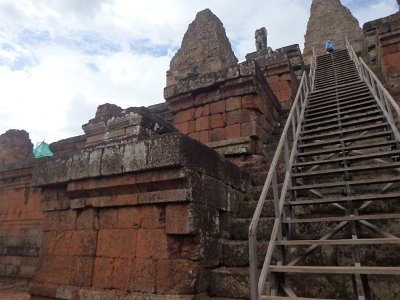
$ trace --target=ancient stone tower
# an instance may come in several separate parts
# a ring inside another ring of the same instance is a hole
[[[350,10],[343,6],[339,0],[313,0],[311,8],[311,12],[307,27],[305,38],[304,59],[307,63],[312,56],[312,49],[314,45],[318,55],[325,53],[324,52],[324,44],[328,39],[332,40],[337,49],[345,49],[345,37],[346,35],[357,52],[361,49],[361,42],[363,38],[362,31],[356,18],[352,16]]]
[[[197,13],[195,20],[191,23],[183,39],[181,48],[174,56],[170,64],[170,69],[167,73],[167,86],[174,84],[179,80],[222,70],[236,65],[238,61],[231,48],[231,45],[226,35],[222,22],[208,8]]]

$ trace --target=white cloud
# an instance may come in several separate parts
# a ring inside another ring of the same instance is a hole
[[[165,0],[143,1],[121,0],[0,0],[0,134],[11,128],[26,129],[34,142],[44,139],[50,142],[82,133],[81,126],[94,116],[97,105],[107,102],[114,103],[122,107],[145,106],[161,102],[165,83],[165,75],[174,51],[178,48],[189,23],[194,19],[196,12],[209,7],[222,21],[239,60],[243,60],[246,53],[254,51],[254,30],[263,26],[268,29],[269,45],[275,48],[297,43],[302,47],[311,0],[282,0],[276,1],[254,0],[247,2],[239,0]],[[396,0],[342,0],[360,20],[361,25],[364,21],[385,16],[397,10]]]

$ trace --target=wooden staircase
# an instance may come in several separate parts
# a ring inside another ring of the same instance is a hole
[[[362,61],[358,60],[349,44],[347,49],[314,58],[310,79],[302,78],[302,88],[297,97],[276,153],[275,161],[284,156],[287,170],[284,185],[279,189],[276,180],[276,166],[273,162],[249,230],[252,299],[400,299],[400,261],[400,154],[399,135],[393,115],[399,111],[388,94]],[[258,217],[266,202],[266,196],[270,187],[274,190],[275,220],[263,267],[260,272],[255,267],[259,264],[253,250],[257,243]],[[287,132],[293,131],[293,149],[289,149]]]

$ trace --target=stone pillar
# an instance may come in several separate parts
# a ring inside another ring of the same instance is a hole
[[[256,51],[266,50],[267,48],[267,31],[265,27],[263,27],[261,28],[256,30],[255,33],[255,37]]]

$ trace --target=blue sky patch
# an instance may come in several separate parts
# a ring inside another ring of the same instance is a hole
[[[99,72],[100,70],[96,64],[92,62],[88,63],[86,65],[91,71],[95,72]]]
[[[28,67],[35,65],[35,63],[33,59],[30,57],[23,56],[19,57],[14,61],[11,63],[10,68],[13,71],[20,71]]]
[[[54,42],[65,47],[79,52],[86,55],[109,55],[110,53],[114,53],[122,51],[122,49],[120,45],[116,43],[110,42],[106,40],[96,36],[79,32],[72,32],[66,36],[61,36],[54,39]]]
[[[23,31],[19,33],[18,38],[18,42],[21,44],[28,44],[33,45],[43,43],[47,43],[51,40],[50,33],[47,31],[38,31],[36,32],[28,29],[24,29]]]
[[[175,51],[180,47],[172,47],[172,45],[153,45],[149,39],[137,39],[139,40],[134,40],[130,42],[129,43],[130,49],[136,53],[142,54],[146,54],[154,57],[158,57],[167,56],[170,51]]]
[[[7,51],[13,51],[15,50],[13,46],[9,44],[5,43],[4,43],[1,45],[1,49]]]

